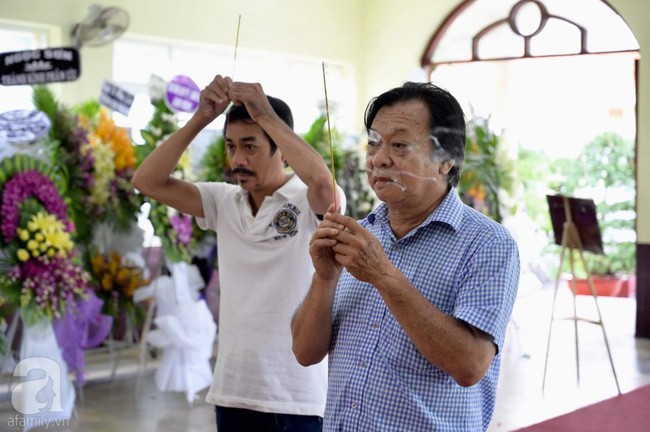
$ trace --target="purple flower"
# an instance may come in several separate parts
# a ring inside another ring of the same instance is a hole
[[[11,242],[16,236],[20,221],[20,206],[28,197],[32,196],[39,200],[48,212],[54,215],[67,226],[70,231],[73,227],[67,217],[67,207],[61,196],[50,178],[41,172],[34,170],[30,170],[18,173],[12,178],[6,182],[2,195],[2,202],[0,208],[0,215],[2,215],[2,222],[0,229],[7,243]]]
[[[178,241],[183,244],[187,245],[191,239],[192,233],[192,216],[186,215],[180,213],[176,213],[170,217],[170,223],[173,229],[177,232],[178,236]]]
[[[90,289],[90,277],[88,273],[68,259],[61,257],[50,257],[40,256],[14,267],[10,272],[8,276],[19,281],[22,300],[25,306],[33,305],[42,313],[51,318],[53,316],[57,317],[64,312],[66,305],[78,298],[86,298]]]

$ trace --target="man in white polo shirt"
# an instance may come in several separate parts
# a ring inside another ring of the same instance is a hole
[[[205,400],[216,405],[217,432],[244,431],[321,431],[327,387],[326,361],[307,368],[298,365],[291,349],[290,318],[310,285],[313,269],[308,249],[310,239],[327,208],[336,199],[337,207],[344,211],[345,197],[339,187],[334,198],[331,173],[317,151],[294,132],[291,110],[282,100],[265,95],[260,84],[240,83],[219,75],[201,92],[199,107],[187,124],[172,135],[145,159],[134,175],[133,184],[142,193],[197,218],[199,226],[217,231],[221,295],[219,317],[219,346],[213,382]],[[170,175],[183,153],[198,133],[226,109],[232,101],[234,105],[227,115],[224,131],[227,152],[237,185],[225,183],[189,183]],[[293,173],[284,169],[288,163]]]

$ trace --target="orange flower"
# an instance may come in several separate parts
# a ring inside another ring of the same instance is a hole
[[[110,256],[98,254],[93,256],[91,260],[93,271],[100,283],[103,290],[109,292],[114,291],[122,298],[127,300],[131,299],[136,289],[150,282],[143,277],[141,268],[123,265],[120,254],[115,253],[111,253]]]
[[[114,120],[110,118],[105,110],[101,110],[100,115],[99,122],[94,133],[105,143],[111,146],[114,154],[115,171],[120,171],[124,169],[135,167],[135,155],[132,142],[126,129],[116,126]]]
[[[485,200],[485,190],[483,186],[478,184],[476,184],[467,190],[467,195],[473,198],[478,201],[482,201],[481,202]]]

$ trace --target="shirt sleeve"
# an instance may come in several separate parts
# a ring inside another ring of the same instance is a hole
[[[489,241],[483,242],[480,248],[476,250],[466,267],[466,276],[458,297],[453,315],[473,326],[491,335],[500,353],[504,342],[506,330],[517,294],[520,269],[518,249],[516,242],[510,236],[499,236]]]
[[[217,198],[225,191],[222,191],[219,183],[205,182],[195,183],[200,193],[204,215],[204,218],[195,217],[199,227],[204,230],[211,229],[216,230],[218,207]]]

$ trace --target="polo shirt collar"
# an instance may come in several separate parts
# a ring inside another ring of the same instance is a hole
[[[291,174],[290,179],[283,185],[273,193],[272,197],[280,197],[289,198],[295,194],[302,186],[302,182],[296,174]],[[248,198],[249,192],[239,186],[239,190],[237,192],[237,199]]]

